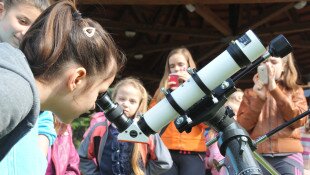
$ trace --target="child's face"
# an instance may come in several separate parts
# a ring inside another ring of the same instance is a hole
[[[28,5],[23,4],[15,5],[8,9],[9,10],[4,9],[3,3],[0,3],[0,42],[6,42],[10,44],[15,47],[19,47],[21,41],[26,32],[35,20],[41,13],[41,11],[35,7]]]
[[[274,69],[275,73],[275,80],[280,80],[281,78],[282,73],[284,69],[283,59],[281,58],[274,57],[270,57],[267,61],[268,63],[269,61]]]
[[[189,66],[187,61],[185,57],[183,57],[185,56],[179,53],[177,53],[173,55],[169,58],[169,65],[170,73],[176,73],[178,72],[187,70],[188,66]]]
[[[61,121],[68,124],[78,117],[84,113],[89,113],[90,111],[95,109],[95,103],[99,94],[106,92],[109,87],[113,81],[115,77],[114,76],[104,80],[100,77],[98,75],[96,79],[91,82],[91,86],[89,86],[90,82],[86,78],[83,80],[78,80],[76,79],[72,81],[76,82],[72,87],[72,89],[61,86],[57,88],[62,90],[56,90],[56,95],[55,99],[49,101],[49,108],[42,110],[49,110],[55,113],[59,117]],[[64,83],[66,81],[61,79],[60,84],[69,84],[68,82]],[[65,79],[71,79],[69,78],[62,78]],[[69,86],[71,87],[71,83]]]
[[[119,88],[115,97],[115,102],[116,102],[123,107],[124,112],[127,116],[131,118],[134,117],[139,107],[141,99],[141,95],[140,91],[136,88],[129,84],[125,85],[124,85]]]

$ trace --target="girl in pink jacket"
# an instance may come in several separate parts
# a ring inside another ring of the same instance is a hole
[[[48,157],[48,167],[46,173],[46,175],[80,175],[79,166],[80,159],[78,154],[73,143],[72,136],[72,130],[70,124],[66,124],[62,123],[55,117],[54,116],[54,121],[55,129],[57,133],[57,137],[54,143],[50,149],[49,148]]]
[[[207,169],[211,169],[211,171],[212,175],[224,175],[228,174],[225,167],[223,167],[218,171],[216,167],[215,168],[215,163],[225,158],[220,152],[217,142],[208,147],[206,159],[205,157],[205,165]],[[236,119],[237,117],[236,115],[237,113],[244,94],[242,90],[238,88],[234,93],[229,96],[226,103],[225,102],[225,106],[229,106],[233,111],[235,114],[234,118]],[[212,129],[211,128],[206,137],[206,139],[207,141],[212,139],[212,138],[216,137],[217,133]]]

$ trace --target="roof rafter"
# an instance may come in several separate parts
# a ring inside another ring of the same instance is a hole
[[[172,5],[191,4],[240,4],[244,4],[265,3],[281,3],[294,2],[298,2],[301,0],[249,0],[200,0],[79,0],[77,4],[81,4],[86,5],[84,4],[92,5],[96,4],[123,5]],[[306,1],[310,1],[310,0],[306,0]]]
[[[209,23],[213,26],[225,36],[228,36],[232,34],[232,33],[228,25],[213,12],[209,7],[202,5],[195,5],[195,12],[201,16],[205,21]]]
[[[219,41],[213,40],[214,41],[206,40],[191,40],[193,41],[179,42],[174,42],[165,44],[151,45],[138,46],[133,49],[127,51],[125,52],[129,55],[136,54],[143,54],[157,52],[163,51],[167,51],[181,46],[190,47],[197,46],[208,45],[212,44],[219,43]]]
[[[212,35],[211,35],[207,33],[202,30],[174,27],[149,25],[147,24],[132,24],[121,22],[114,21],[102,19],[102,18],[93,17],[96,21],[100,22],[104,28],[108,29],[121,30],[131,30],[139,32],[152,33],[158,33],[167,34],[180,35],[197,36],[195,37],[214,39],[218,38],[220,36]]]

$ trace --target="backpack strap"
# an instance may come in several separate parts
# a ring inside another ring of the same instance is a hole
[[[94,146],[95,150],[99,151],[95,154],[98,156],[96,156],[99,167],[100,165],[101,159],[104,147],[105,147],[106,142],[108,135],[108,123],[106,119],[103,124],[105,127],[106,125],[106,130],[102,137],[101,137],[100,141],[98,141],[94,140]]]

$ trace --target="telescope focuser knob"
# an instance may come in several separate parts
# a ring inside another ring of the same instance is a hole
[[[232,109],[231,107],[227,106],[225,111],[225,115],[230,117],[231,119],[234,115],[235,117],[235,114]]]
[[[187,68],[187,72],[191,75],[192,75],[198,71],[194,68],[189,68],[191,67]]]

